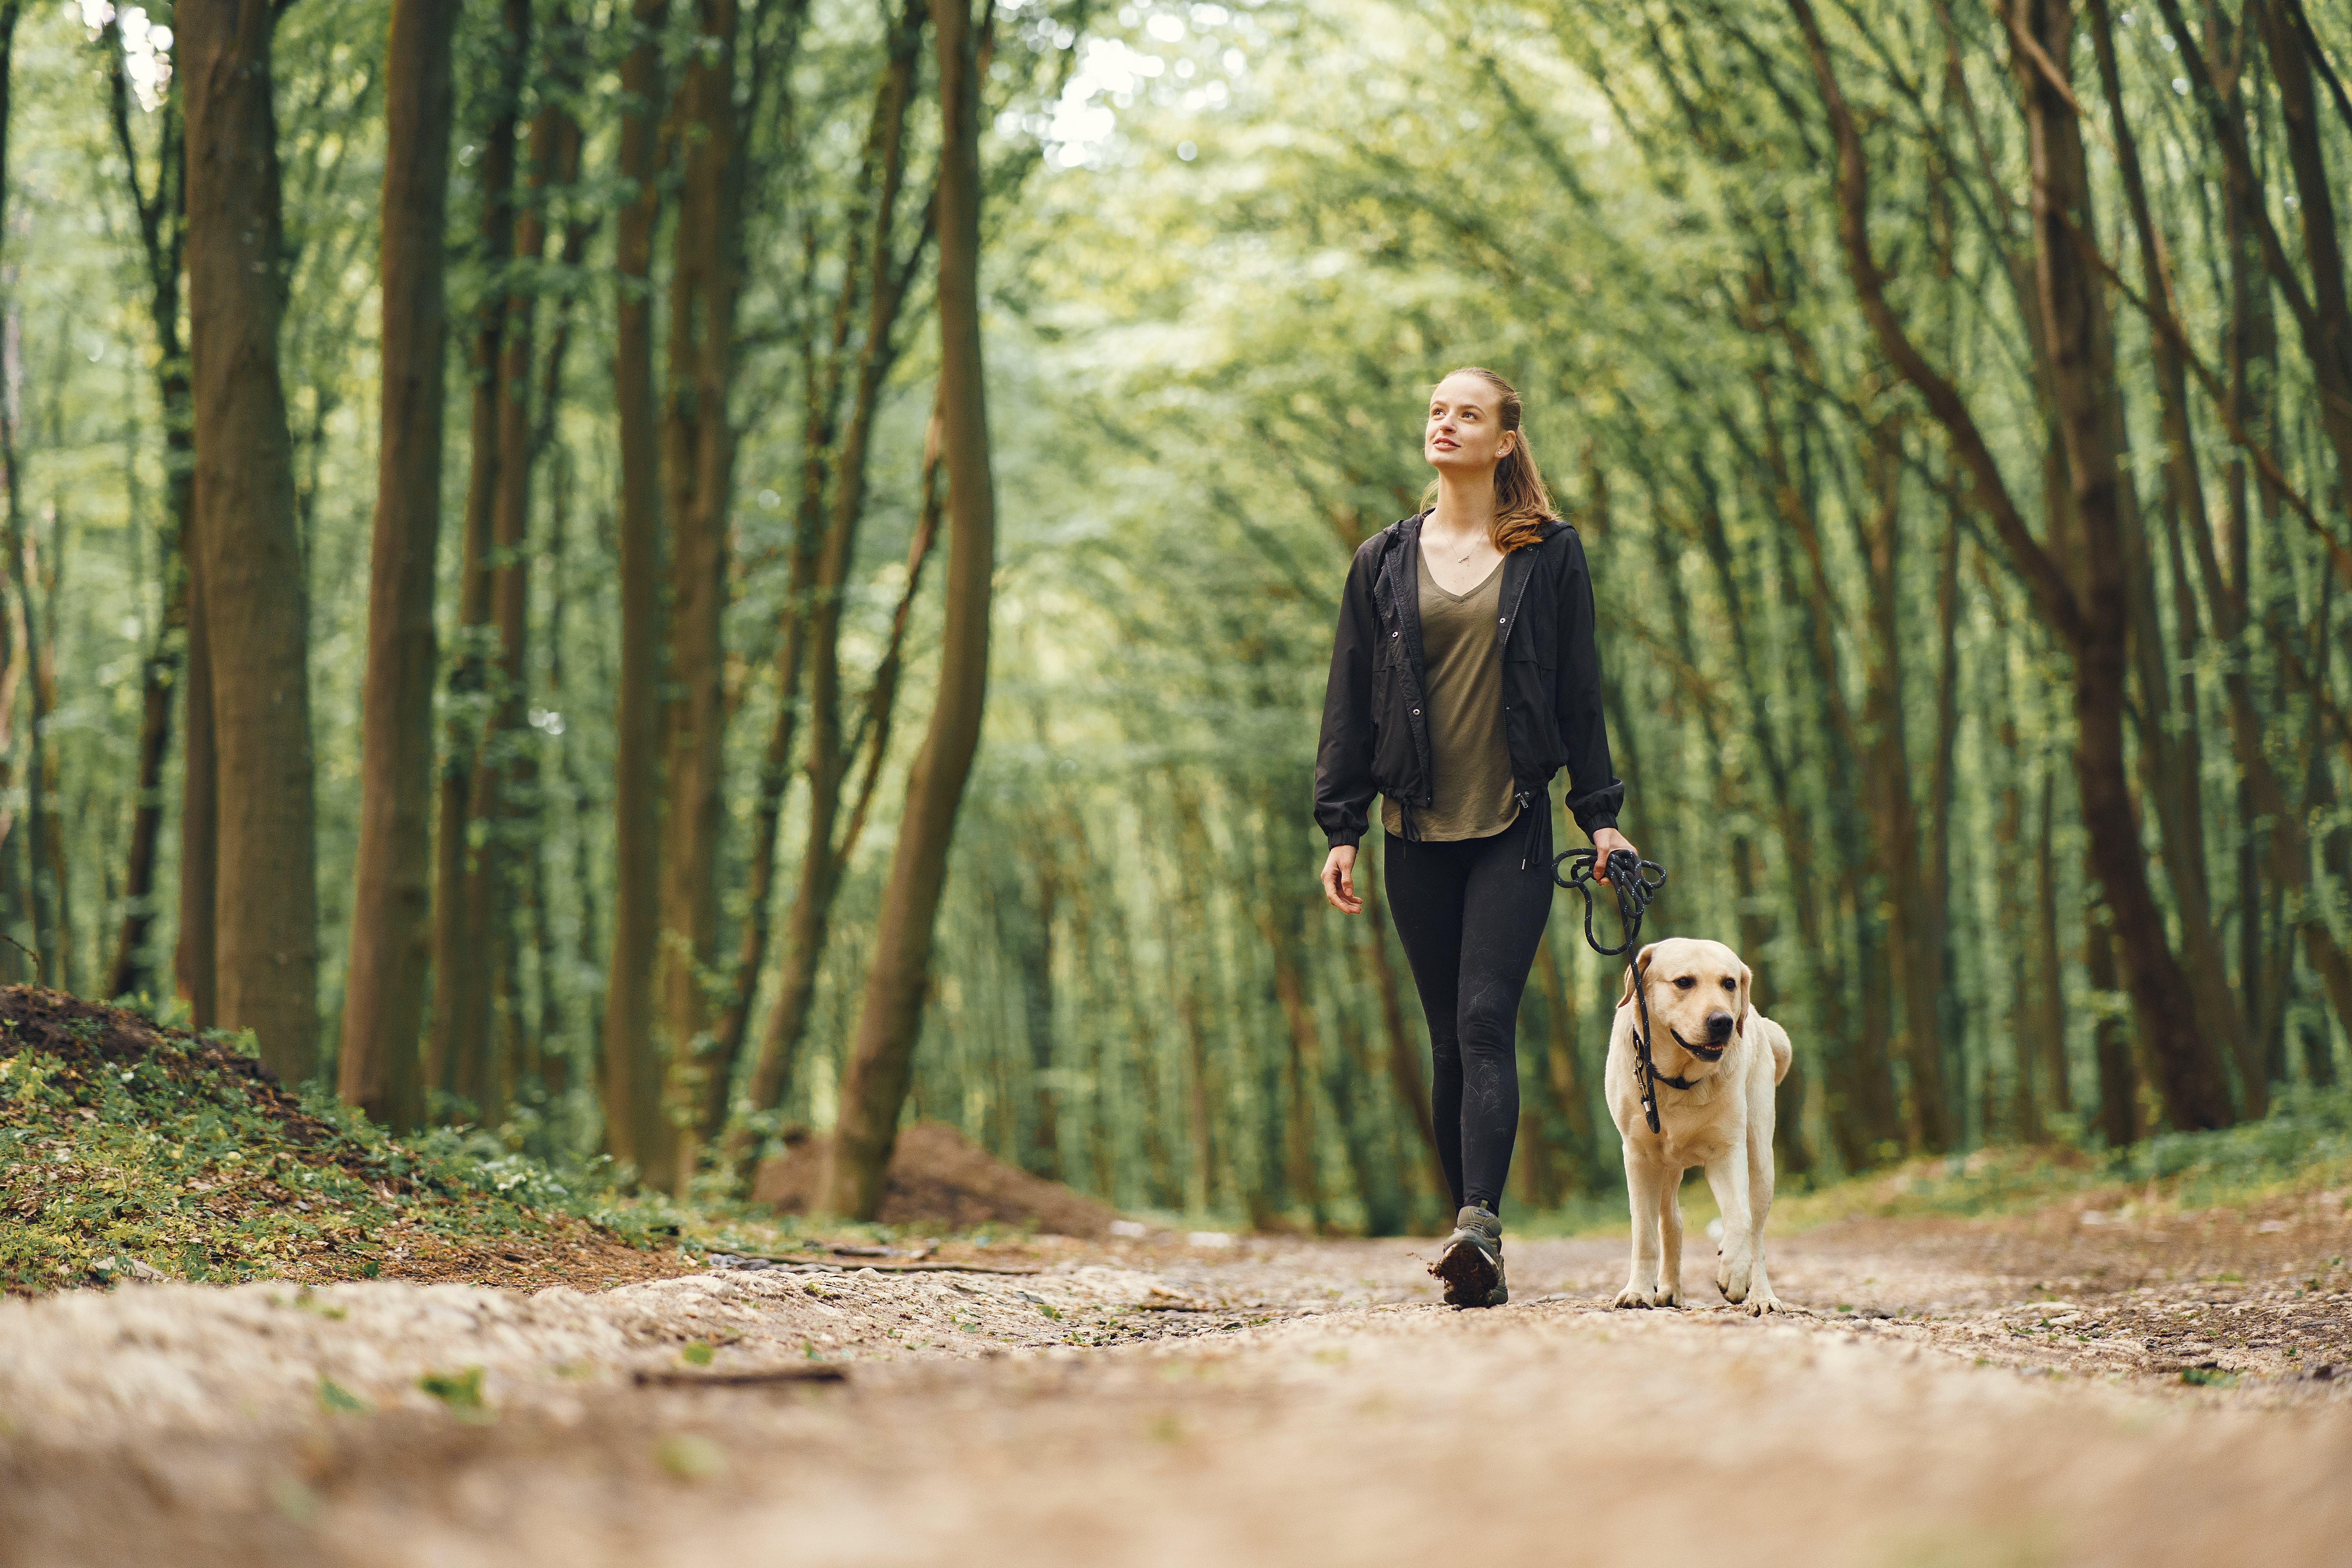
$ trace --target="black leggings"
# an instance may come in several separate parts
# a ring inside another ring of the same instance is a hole
[[[1512,1155],[1518,1116],[1516,1035],[1518,1003],[1550,910],[1550,830],[1548,812],[1538,825],[1520,821],[1492,837],[1431,844],[1391,837],[1385,847],[1385,881],[1391,916],[1412,970],[1432,1037],[1434,1126],[1440,1159],[1457,1206],[1475,1204],[1497,1213]]]

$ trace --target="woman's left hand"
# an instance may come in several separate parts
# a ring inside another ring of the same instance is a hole
[[[1621,851],[1633,854],[1639,859],[1639,850],[1615,827],[1605,827],[1591,835],[1591,842],[1596,854],[1594,879],[1605,885],[1609,880],[1606,870],[1610,859],[1613,854]]]

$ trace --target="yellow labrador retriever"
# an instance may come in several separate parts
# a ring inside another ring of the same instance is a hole
[[[1612,1304],[1620,1308],[1675,1306],[1681,1295],[1682,1216],[1677,1194],[1685,1171],[1701,1165],[1721,1211],[1723,1229],[1716,1279],[1725,1299],[1756,1315],[1780,1310],[1766,1273],[1762,1237],[1774,1190],[1775,1087],[1790,1069],[1792,1050],[1786,1030],[1751,1007],[1751,973],[1730,948],[1716,942],[1673,939],[1644,945],[1629,969],[1615,1015],[1604,1077],[1604,1095],[1622,1138],[1633,1228],[1630,1277]],[[1636,1068],[1637,984],[1645,988],[1661,1131],[1653,1134],[1643,1112]]]

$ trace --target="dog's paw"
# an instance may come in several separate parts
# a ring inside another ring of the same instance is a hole
[[[1652,1293],[1629,1286],[1615,1296],[1612,1303],[1613,1310],[1645,1309],[1652,1305]]]
[[[1739,1304],[1748,1315],[1760,1317],[1769,1313],[1785,1313],[1789,1310],[1778,1298],[1767,1290],[1750,1295],[1745,1301]]]
[[[1753,1274],[1753,1265],[1742,1264],[1735,1267],[1717,1268],[1717,1282],[1725,1300],[1733,1305],[1742,1304],[1749,1295]]]
[[[1664,1289],[1661,1289],[1649,1295],[1648,1301],[1651,1306],[1663,1309],[1678,1308],[1680,1304],[1678,1290]]]

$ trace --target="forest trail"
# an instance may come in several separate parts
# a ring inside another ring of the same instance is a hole
[[[1174,1238],[990,1248],[1001,1274],[699,1272],[594,1294],[397,1284],[128,1287],[0,1304],[0,1534],[11,1563],[742,1563],[1175,1564],[1592,1561],[1621,1553],[1748,1563],[2335,1563],[2352,1559],[2352,1276],[2343,1194],[2321,1194],[2209,1214],[2126,1219],[2062,1206],[2022,1220],[1853,1221],[1774,1242],[1775,1285],[1801,1313],[1757,1321],[1716,1303],[1671,1311],[1603,1310],[1624,1264],[1617,1238],[1511,1242],[1512,1306],[1462,1313],[1435,1305],[1423,1243],[1248,1238],[1217,1248]],[[803,1367],[845,1363],[845,1382],[699,1387],[639,1381]],[[1686,1275],[1706,1279],[1707,1243],[1693,1235]]]

